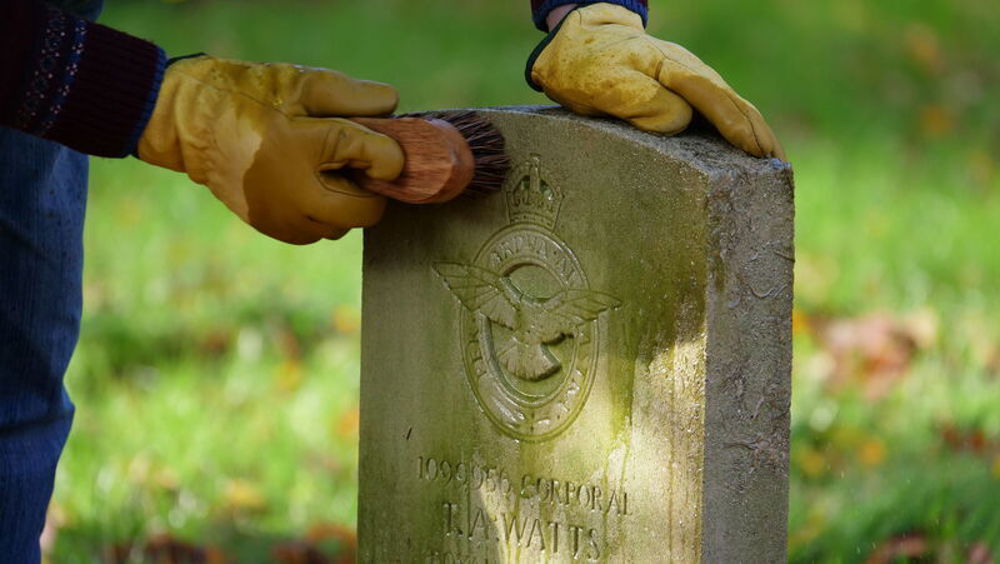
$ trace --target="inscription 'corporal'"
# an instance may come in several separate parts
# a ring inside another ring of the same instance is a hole
[[[418,478],[424,482],[453,487],[462,490],[471,490],[512,499],[516,496],[528,501],[536,501],[541,505],[578,507],[592,512],[623,517],[630,515],[628,503],[628,492],[613,488],[603,488],[599,485],[524,474],[514,480],[507,471],[494,465],[447,461],[429,457],[418,456]]]

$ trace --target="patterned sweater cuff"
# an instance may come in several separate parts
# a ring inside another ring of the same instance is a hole
[[[35,3],[30,7],[26,7],[22,31],[16,38],[22,41],[20,60],[7,60],[6,64],[20,67],[20,72],[12,72],[0,64],[0,72],[15,79],[6,96],[0,98],[0,123],[65,145],[88,154],[111,157],[125,157],[133,152],[153,110],[166,62],[165,53],[156,45],[86,20],[47,5]]]
[[[640,15],[643,21],[643,25],[647,25],[648,15],[648,0],[532,0],[533,21],[535,25],[539,30],[547,32],[549,31],[546,19],[550,11],[561,5],[570,4],[587,5],[601,2],[620,5]]]

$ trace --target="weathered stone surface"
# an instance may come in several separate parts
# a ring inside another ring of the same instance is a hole
[[[531,562],[535,561],[682,562],[772,562],[785,561],[793,211],[791,170],[779,162],[750,158],[708,133],[669,138],[645,134],[611,121],[584,119],[555,109],[507,108],[487,112],[504,134],[516,166],[500,195],[434,207],[391,206],[383,222],[365,236],[360,485],[360,559],[364,562]]]

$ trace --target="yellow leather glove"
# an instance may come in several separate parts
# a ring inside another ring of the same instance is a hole
[[[621,6],[605,3],[597,3],[578,8],[568,14],[557,29],[533,56],[528,71],[530,80],[552,99],[574,112],[586,115],[610,115],[626,120],[642,130],[670,134],[679,133],[687,127],[692,117],[692,106],[708,118],[728,141],[752,155],[784,158],[783,150],[770,128],[756,108],[737,94],[716,72],[683,47],[647,35],[639,15]]]
[[[405,158],[396,141],[347,120],[327,116],[372,116],[392,113],[397,103],[397,92],[386,84],[360,81],[334,71],[283,64],[258,64],[200,56],[174,62],[166,71],[152,117],[140,139],[137,152],[141,160],[187,174],[195,182],[209,186],[214,195],[251,226],[272,237],[293,244],[307,244],[322,238],[338,239],[351,228],[370,226],[379,220],[386,204],[384,198],[362,189],[336,171],[346,168],[362,169],[372,178],[391,180],[400,174]]]

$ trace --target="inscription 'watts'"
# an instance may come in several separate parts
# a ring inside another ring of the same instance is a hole
[[[580,525],[538,518],[525,517],[513,512],[502,512],[492,515],[484,508],[475,506],[467,509],[458,504],[449,501],[443,503],[445,531],[445,537],[459,537],[463,540],[491,542],[496,541],[531,550],[549,553],[554,556],[563,555],[576,559],[598,560],[603,553],[598,530]]]

